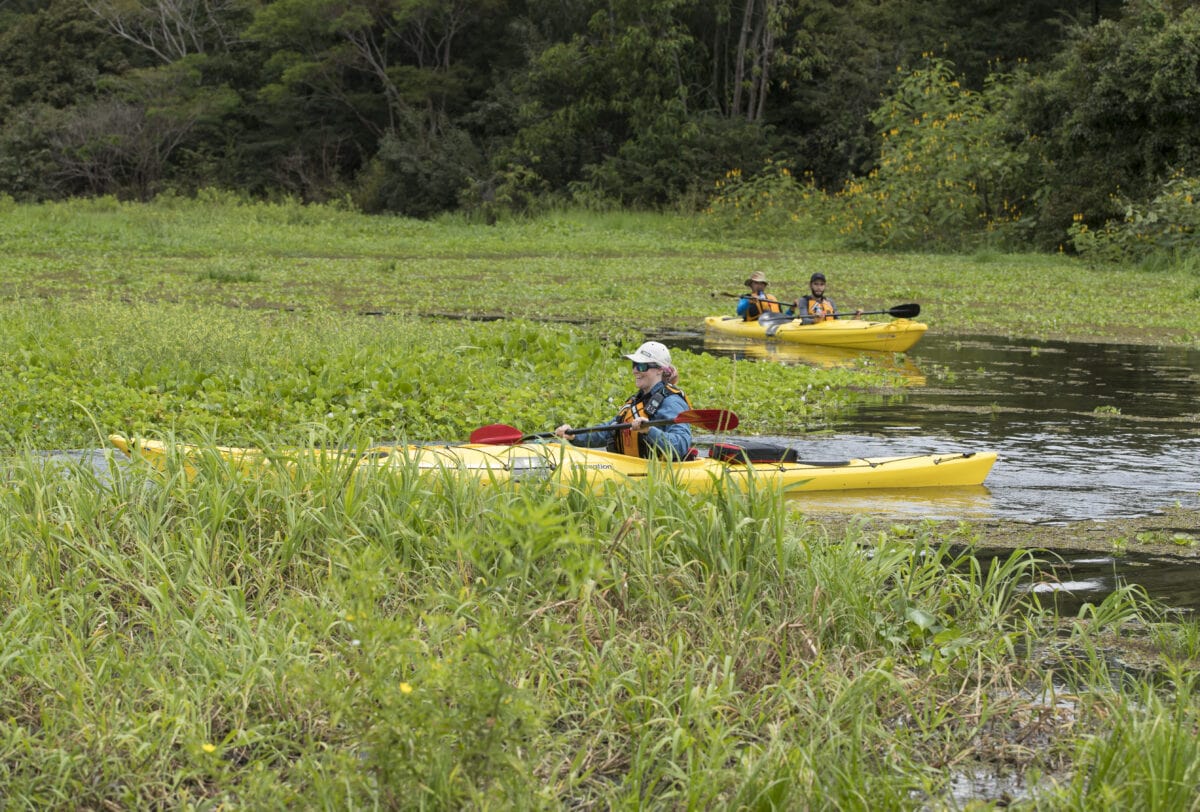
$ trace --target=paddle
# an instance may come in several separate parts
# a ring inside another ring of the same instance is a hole
[[[835,313],[833,318],[838,319],[857,318],[861,315],[879,315],[886,314],[895,319],[914,319],[920,315],[920,305],[916,302],[911,302],[906,305],[897,305],[889,308],[884,311],[865,311],[861,313]],[[765,317],[769,320],[781,320],[785,318],[789,321],[798,318],[803,318],[803,313],[794,317],[785,313],[775,313],[768,311],[757,316],[761,319]],[[755,299],[748,294],[722,293],[721,296],[727,296],[731,299]],[[793,306],[794,302],[778,302],[781,307],[785,305],[789,307]]]
[[[886,314],[894,318],[901,318],[908,319],[915,318],[920,312],[920,305],[916,303],[907,303],[894,306],[885,310],[871,311],[867,311],[857,314],[858,316],[867,315]],[[840,313],[835,316],[839,318],[855,315]]]
[[[841,313],[835,314],[834,318],[855,318],[868,315],[886,314],[896,318],[910,319],[916,317],[920,311],[920,305],[916,303],[910,303],[895,306],[886,310],[868,311],[861,313]],[[759,321],[770,322],[788,322],[804,317],[803,314],[793,316],[782,313],[767,312],[759,315]]]
[[[649,426],[658,426],[683,423],[695,424],[714,432],[723,432],[737,427],[739,420],[736,414],[730,411],[718,409],[685,410],[673,419],[651,420]],[[524,434],[517,428],[504,424],[492,424],[478,428],[471,433],[469,439],[471,443],[497,445],[513,444],[529,440],[554,437],[554,432],[545,432],[533,434]],[[604,431],[614,431],[629,428],[632,424],[622,423],[571,429],[570,435],[574,435]]]

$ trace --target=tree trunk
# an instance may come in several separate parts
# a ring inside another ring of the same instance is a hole
[[[745,62],[747,49],[752,33],[752,23],[757,0],[745,0],[745,7],[738,42],[735,59],[734,72],[733,95],[730,110],[730,117],[741,115],[742,111],[742,102],[743,86],[745,79]]]

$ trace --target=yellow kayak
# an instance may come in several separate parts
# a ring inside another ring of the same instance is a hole
[[[213,452],[247,470],[266,465],[290,465],[300,460],[356,454],[355,466],[469,476],[488,483],[549,480],[564,488],[582,486],[597,492],[610,483],[625,483],[653,477],[668,477],[692,493],[706,493],[723,486],[744,490],[776,487],[789,494],[826,491],[973,486],[982,484],[997,458],[994,452],[950,453],[825,461],[797,460],[793,449],[776,461],[739,462],[736,458],[707,456],[684,462],[649,460],[556,442],[505,445],[477,444],[380,446],[361,452],[334,450],[291,450],[267,454],[255,448],[174,446],[190,475],[196,470],[188,460]],[[158,441],[111,435],[109,440],[125,454],[141,456],[160,469],[165,469],[172,447]]]
[[[917,343],[927,330],[927,324],[903,318],[887,322],[877,322],[860,319],[840,318],[807,325],[800,320],[745,321],[738,316],[710,316],[705,319],[707,328],[724,334],[759,339],[773,339],[786,342],[859,350],[870,350],[892,352],[905,352]]]

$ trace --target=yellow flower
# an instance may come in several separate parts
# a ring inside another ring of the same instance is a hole
[[[202,746],[202,750],[207,753],[211,753],[215,752],[217,748],[214,744],[205,742]]]
[[[406,682],[401,682],[399,685],[399,689],[402,694],[411,694],[414,690],[412,685]]]

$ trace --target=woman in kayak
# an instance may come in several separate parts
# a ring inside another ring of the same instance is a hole
[[[765,289],[768,284],[764,273],[760,271],[755,271],[743,282],[752,291],[739,297],[736,313],[746,321],[756,321],[762,313],[767,312],[782,313],[782,308],[775,296],[765,293]],[[789,315],[795,311],[789,310]]]
[[[631,361],[633,374],[638,390],[626,402],[616,417],[606,425],[629,424],[629,428],[596,430],[575,435],[568,423],[555,428],[555,434],[577,446],[594,447],[606,446],[608,451],[646,458],[652,454],[672,459],[684,459],[690,451],[692,442],[691,426],[687,423],[672,423],[661,426],[649,426],[650,421],[670,420],[692,407],[686,396],[677,386],[678,374],[672,365],[669,349],[659,342],[644,342],[634,353],[622,356]]]
[[[798,299],[788,313],[798,313],[804,324],[818,323],[837,318],[838,312],[833,301],[825,297],[825,293],[827,281],[824,274],[816,271],[810,278],[810,293]],[[854,314],[855,319],[862,315],[863,311],[859,308]]]

